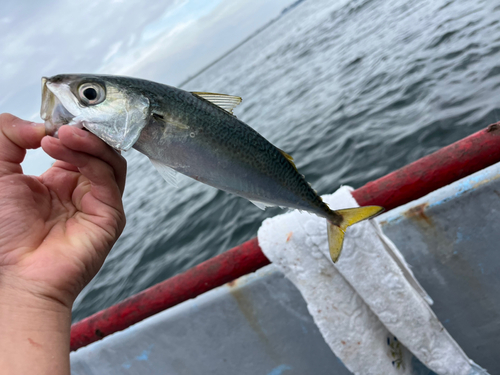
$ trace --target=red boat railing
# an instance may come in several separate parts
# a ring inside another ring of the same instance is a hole
[[[256,270],[268,264],[269,261],[262,252],[256,237],[246,242],[171,278],[166,280],[74,324],[71,330],[71,351],[76,350],[113,333],[124,329],[146,318]],[[360,205],[379,205],[389,210],[419,198],[433,191],[500,161],[500,122],[439,150],[377,180],[369,183],[353,192],[354,197]]]

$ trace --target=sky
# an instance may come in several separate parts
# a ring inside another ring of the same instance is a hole
[[[0,8],[0,113],[8,112],[27,120],[41,122],[39,115],[41,86],[40,77],[66,73],[91,73],[124,75],[147,79],[176,86],[222,55],[275,17],[295,0],[163,0],[148,2],[137,0],[87,1],[35,0],[1,0]],[[29,152],[23,166],[25,173],[39,175],[50,166],[52,160],[40,150]],[[209,87],[200,89],[211,91]]]

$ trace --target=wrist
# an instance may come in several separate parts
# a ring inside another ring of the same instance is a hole
[[[16,289],[0,287],[0,329],[7,329],[9,330],[13,328],[25,330],[59,330],[67,328],[71,322],[71,309],[58,301],[49,298],[43,297],[27,291]]]
[[[9,266],[0,267],[0,304],[15,305],[22,305],[33,308],[47,309],[51,311],[71,311],[72,305],[78,293],[73,293],[72,283],[57,280],[61,273],[39,271],[44,267],[39,265],[34,266],[18,264],[15,267]],[[37,268],[36,272],[32,272],[35,267]]]
[[[0,368],[8,374],[69,374],[69,343],[71,319],[71,309],[56,301],[40,297],[28,292],[22,292],[10,288],[0,287]]]

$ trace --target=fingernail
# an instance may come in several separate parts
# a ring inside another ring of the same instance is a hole
[[[31,122],[30,125],[34,128],[41,134],[45,135],[46,133],[46,128],[45,123],[41,123]]]
[[[78,128],[74,127],[72,127],[73,134],[79,137],[84,138],[88,137],[88,132]]]
[[[43,139],[47,139],[46,142],[55,143],[55,142],[59,142],[59,139],[56,138],[52,136],[44,136]]]

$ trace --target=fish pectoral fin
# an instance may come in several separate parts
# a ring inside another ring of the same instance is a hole
[[[202,98],[223,109],[229,113],[233,114],[232,110],[238,105],[242,102],[242,98],[240,97],[223,94],[212,93],[204,92],[192,92],[192,94]]]
[[[169,118],[163,114],[158,112],[153,112],[152,115],[153,119],[158,122],[162,122],[170,126],[169,127],[165,127],[166,132],[169,128],[175,127],[182,131],[190,129],[188,128],[190,127],[181,121],[178,121],[174,119],[170,118]]]
[[[249,200],[252,203],[260,209],[265,211],[266,207],[272,207],[273,205],[257,201]]]
[[[375,217],[385,209],[379,206],[367,206],[361,207],[347,209],[335,210],[335,213],[342,216],[342,220],[338,226],[327,220],[328,230],[327,229],[329,250],[331,258],[334,263],[337,261],[341,254],[344,237],[347,227],[363,220]]]
[[[177,183],[177,172],[173,169],[158,161],[153,159],[150,159],[151,162],[156,169],[166,182],[176,187],[178,186]]]

